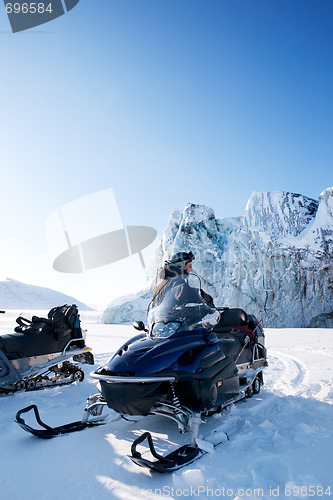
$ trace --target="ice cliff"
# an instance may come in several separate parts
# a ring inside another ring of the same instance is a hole
[[[213,209],[201,205],[187,204],[183,211],[173,210],[150,270],[150,276],[155,275],[157,268],[175,252],[191,250],[195,256],[193,270],[201,277],[203,289],[212,295],[216,305],[242,308],[262,319],[265,327],[333,327],[333,188],[327,188],[320,196],[318,201],[299,194],[278,191],[274,192],[253,192],[249,200],[243,217],[223,219],[216,219]],[[110,304],[103,315],[102,322],[114,323],[146,318],[146,307],[152,294],[153,279],[146,290],[130,300],[124,298],[116,304]]]

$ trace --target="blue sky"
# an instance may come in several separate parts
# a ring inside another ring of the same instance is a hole
[[[242,215],[253,190],[298,192],[317,199],[324,188],[332,186],[333,78],[333,4],[327,0],[81,0],[73,10],[56,20],[32,30],[12,34],[4,7],[0,4],[0,141],[2,238],[0,276],[51,287],[92,302],[91,276],[64,275],[53,271],[46,243],[44,224],[50,213],[72,200],[112,187],[124,225],[150,225],[162,234],[172,208],[182,209],[188,202],[204,204],[213,208],[218,218]],[[139,261],[134,258],[99,270],[99,279],[108,283],[108,289],[95,300],[102,302],[135,288],[140,280],[126,279],[127,286],[119,287],[120,276],[135,268]]]

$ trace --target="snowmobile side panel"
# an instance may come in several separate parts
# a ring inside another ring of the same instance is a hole
[[[74,354],[73,355],[73,361],[91,365],[95,364],[94,363],[94,357],[90,349],[91,348],[85,348],[83,352],[82,353]]]
[[[0,388],[5,387],[9,385],[11,385],[20,380],[20,373],[7,358],[4,353],[0,350]]]
[[[233,360],[229,357],[225,357],[215,362],[211,365],[207,359],[203,359],[193,374],[186,374],[186,377],[179,377],[177,384],[177,391],[180,403],[193,411],[206,411],[217,405],[221,404],[226,400],[231,398],[239,392],[239,380],[237,368]],[[208,366],[204,365],[208,362]]]
[[[56,338],[52,330],[45,331],[42,329],[33,335],[27,335],[23,333],[17,333],[7,334],[2,336],[2,341],[6,352],[11,359],[25,358],[27,357],[38,356],[47,353],[54,353],[61,350],[61,352],[71,338],[71,336],[69,332],[60,343]]]

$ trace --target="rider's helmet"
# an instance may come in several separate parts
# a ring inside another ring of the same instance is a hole
[[[184,273],[186,270],[186,265],[190,262],[192,262],[195,258],[191,251],[189,252],[179,252],[173,255],[167,262],[173,265],[179,267]]]

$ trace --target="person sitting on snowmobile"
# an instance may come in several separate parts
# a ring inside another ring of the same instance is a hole
[[[188,276],[192,271],[192,262],[195,258],[192,252],[178,252],[172,256],[170,260],[165,261],[164,265],[159,272],[159,280],[155,287],[151,304],[153,308],[161,304],[167,292],[172,290],[176,304],[174,305],[182,306],[188,303],[194,303],[203,304],[202,297],[209,307],[214,307],[213,300],[211,296],[201,290],[201,298],[199,295],[197,290],[189,285],[187,280]]]

